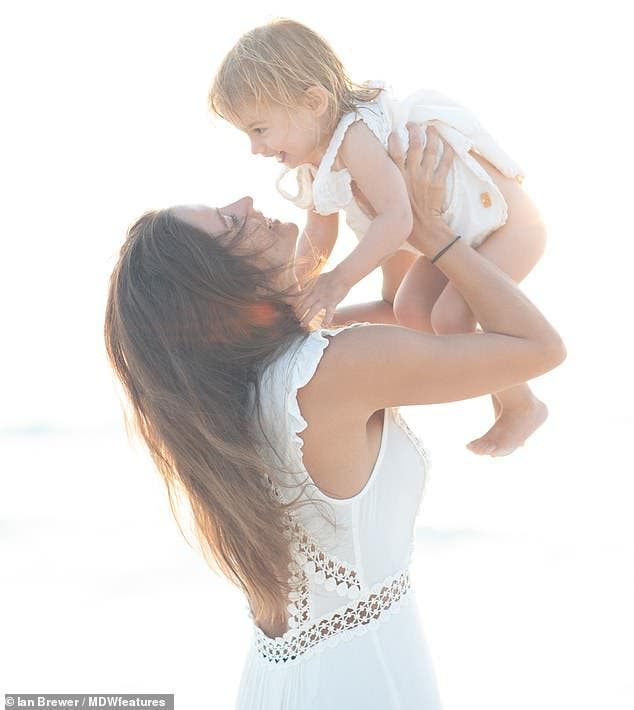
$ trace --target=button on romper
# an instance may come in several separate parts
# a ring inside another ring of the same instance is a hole
[[[498,145],[482,126],[473,113],[439,93],[431,90],[420,90],[402,101],[396,100],[387,85],[382,82],[365,82],[368,88],[384,88],[375,100],[358,104],[355,111],[344,114],[333,132],[327,149],[318,167],[306,163],[293,170],[284,169],[278,178],[277,187],[282,195],[303,209],[312,209],[319,214],[328,215],[343,210],[348,224],[359,240],[363,238],[372,220],[353,196],[351,173],[346,169],[332,170],[347,129],[355,122],[362,120],[386,149],[390,133],[394,130],[400,138],[403,148],[407,147],[408,136],[406,122],[418,123],[422,128],[432,124],[442,137],[454,150],[455,156],[447,178],[442,216],[453,232],[460,235],[466,243],[477,246],[507,221],[507,205],[502,194],[491,178],[473,156],[472,151],[478,153],[506,176],[522,181],[523,171]],[[288,181],[294,175],[297,186],[289,193]],[[413,246],[406,242],[402,249],[420,254]]]

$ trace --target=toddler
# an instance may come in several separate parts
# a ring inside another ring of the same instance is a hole
[[[387,151],[388,136],[394,131],[406,148],[408,122],[434,127],[455,153],[447,181],[443,217],[453,231],[519,282],[532,268],[543,251],[543,229],[501,230],[507,219],[507,206],[504,196],[483,165],[492,166],[504,176],[521,182],[522,170],[498,146],[470,112],[434,91],[420,91],[403,101],[396,101],[387,85],[379,82],[352,83],[336,54],[322,38],[304,25],[290,20],[279,20],[246,33],[223,60],[210,92],[210,108],[247,134],[253,153],[277,159],[284,167],[277,187],[286,198],[307,211],[306,225],[298,244],[296,269],[300,283],[319,270],[330,254],[337,238],[339,210],[345,212],[347,222],[360,242],[333,270],[320,274],[298,302],[298,314],[305,324],[322,312],[324,327],[332,321],[336,308],[350,288],[378,266],[386,265],[398,252],[408,251],[416,256],[404,279],[399,275],[393,306],[395,320],[404,326],[444,334],[474,331],[477,324],[467,304],[432,262],[408,242],[413,220],[405,181]],[[508,455],[542,424],[548,412],[525,383],[492,395],[496,421],[485,435],[467,445],[475,454]],[[291,170],[297,181],[292,195],[285,183]]]

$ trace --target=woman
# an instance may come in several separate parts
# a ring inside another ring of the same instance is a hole
[[[145,215],[131,227],[111,279],[105,331],[109,357],[131,403],[132,416],[171,492],[184,492],[190,503],[200,540],[210,560],[247,594],[254,623],[254,641],[248,656],[237,703],[238,709],[440,708],[432,667],[427,655],[408,574],[414,522],[425,478],[425,453],[394,407],[466,399],[508,387],[554,368],[566,355],[559,336],[508,277],[453,235],[440,216],[445,180],[452,155],[446,145],[440,165],[434,166],[440,140],[432,131],[424,152],[417,131],[411,131],[408,159],[393,155],[408,182],[415,220],[414,238],[465,298],[485,332],[480,335],[433,336],[387,324],[305,332],[291,307],[300,289],[292,270],[297,227],[265,219],[247,197],[225,208],[179,207]],[[525,214],[530,205],[513,203],[509,214]]]

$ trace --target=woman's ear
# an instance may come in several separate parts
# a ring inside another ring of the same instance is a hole
[[[329,97],[327,92],[322,86],[313,86],[306,90],[304,94],[304,103],[307,109],[312,113],[314,117],[318,118],[324,115],[328,109],[329,101]]]

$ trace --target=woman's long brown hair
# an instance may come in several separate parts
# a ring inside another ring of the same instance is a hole
[[[105,321],[105,340],[108,357],[129,401],[128,423],[140,434],[167,486],[171,508],[178,521],[175,502],[183,492],[192,510],[196,533],[206,559],[246,593],[256,623],[273,635],[286,628],[289,550],[284,525],[286,513],[298,500],[283,504],[270,490],[272,467],[259,452],[255,427],[259,405],[258,382],[263,369],[281,352],[306,335],[284,295],[274,291],[270,272],[257,265],[257,259],[236,253],[240,234],[213,236],[177,218],[169,209],[146,213],[130,227],[110,280]]]

